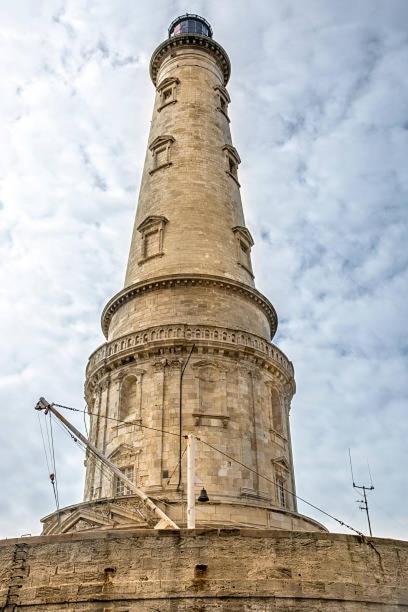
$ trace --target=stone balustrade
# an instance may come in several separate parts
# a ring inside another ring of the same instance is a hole
[[[262,353],[274,362],[280,368],[293,377],[294,372],[293,365],[281,350],[261,337],[242,331],[207,325],[195,325],[172,324],[147,328],[142,331],[132,333],[110,342],[104,344],[91,354],[87,367],[87,377],[102,362],[110,357],[129,352],[129,350],[141,348],[153,344],[173,344],[179,341],[197,341],[212,344],[223,344],[229,347],[234,346],[244,349],[250,349]]]

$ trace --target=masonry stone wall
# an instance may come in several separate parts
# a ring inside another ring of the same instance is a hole
[[[268,340],[271,338],[271,327],[263,310],[248,297],[243,296],[227,287],[220,287],[209,284],[184,285],[182,281],[178,285],[146,291],[121,306],[112,317],[109,327],[109,340],[117,339],[130,331],[135,332],[154,326],[174,324],[175,328],[179,325],[214,325],[256,334]]]
[[[184,272],[206,273],[227,277],[253,285],[252,275],[238,263],[236,239],[232,228],[245,225],[238,182],[227,171],[227,158],[224,145],[232,145],[228,116],[220,110],[219,93],[218,87],[224,87],[224,79],[215,57],[202,49],[192,46],[175,48],[163,61],[160,67],[156,84],[157,90],[135,224],[126,277],[126,286],[142,280],[165,274]],[[142,236],[138,228],[150,215],[163,216],[168,220],[164,228],[163,257],[153,257],[142,263]],[[154,172],[154,154],[149,147],[157,138],[169,136],[174,139],[170,145],[168,164]],[[170,78],[177,79],[171,103],[163,105],[160,85]]]
[[[51,612],[174,612],[178,611],[213,612],[397,612],[408,609],[408,542],[374,538],[364,541],[358,537],[335,534],[253,530],[203,530],[172,532],[148,530],[136,532],[110,531],[0,541],[0,609]]]
[[[200,443],[197,452],[196,471],[212,499],[198,514],[198,525],[237,525],[323,530],[319,524],[297,514],[289,421],[290,403],[295,389],[293,365],[269,343],[278,325],[273,305],[255,289],[250,252],[254,241],[245,225],[238,176],[239,155],[233,146],[229,128],[226,55],[216,43],[199,42],[181,37],[153,55],[155,69],[153,79],[157,90],[124,289],[107,304],[101,319],[108,342],[89,361],[85,389],[91,419],[90,438],[94,445],[131,477],[141,489],[165,506],[165,511],[183,526],[186,482],[185,457],[182,464],[181,481],[169,478],[177,466],[179,454],[180,401],[182,405],[182,432],[191,432],[242,463],[244,467]],[[81,511],[63,511],[63,521],[57,524],[55,516],[45,518],[45,533],[89,528],[108,528],[117,518],[81,506]],[[85,502],[90,503],[122,496],[123,490],[90,455],[87,459]],[[182,396],[180,390],[181,371],[192,348],[191,362],[184,374]]]
[[[182,412],[182,430],[193,432],[199,439],[196,452],[196,474],[208,492],[211,501],[197,510],[197,525],[229,525],[290,528],[301,530],[323,529],[318,523],[297,514],[289,419],[290,403],[294,390],[292,370],[289,363],[278,359],[281,354],[275,351],[274,356],[246,350],[246,346],[224,346],[222,341],[198,339],[183,379]],[[180,396],[180,373],[188,351],[183,339],[173,341],[173,346],[163,345],[160,337],[151,346],[136,347],[122,357],[112,354],[88,371],[88,381],[95,380],[88,390],[87,401],[90,413],[90,441],[123,471],[131,473],[134,483],[162,505],[165,512],[180,526],[185,524],[185,497],[186,457],[182,457],[182,478],[179,486],[178,479]],[[55,513],[45,519],[44,534],[115,526],[144,525],[136,515],[118,516],[117,508],[78,506],[62,511],[58,522]],[[118,487],[118,480],[88,453],[86,465],[85,501],[90,503],[123,496],[125,492]],[[103,374],[98,378],[101,367]]]

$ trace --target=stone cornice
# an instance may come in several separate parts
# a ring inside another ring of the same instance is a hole
[[[216,42],[212,39],[206,36],[201,36],[197,34],[182,34],[166,40],[157,47],[153,53],[150,63],[150,75],[153,82],[156,85],[158,71],[163,60],[177,47],[197,47],[202,49],[213,55],[219,64],[224,76],[224,87],[229,79],[231,71],[231,67],[229,58],[225,50]]]
[[[223,289],[240,294],[246,299],[256,303],[264,312],[269,322],[271,331],[271,340],[276,333],[278,322],[276,311],[270,302],[256,289],[237,281],[227,278],[209,275],[197,274],[176,274],[172,275],[159,277],[137,283],[127,287],[113,297],[107,304],[102,312],[101,321],[102,330],[105,336],[108,336],[109,325],[112,317],[121,306],[140,295],[152,291],[171,288],[180,288],[190,286],[216,286]]]

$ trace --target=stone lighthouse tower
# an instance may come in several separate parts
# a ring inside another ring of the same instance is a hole
[[[92,443],[146,493],[155,500],[178,525],[186,525],[186,510],[184,434],[190,432],[238,461],[231,460],[203,443],[198,443],[196,471],[211,500],[197,509],[197,523],[204,526],[246,526],[309,530],[321,530],[321,525],[297,513],[289,423],[290,402],[295,391],[293,365],[271,341],[277,329],[277,316],[272,303],[255,288],[251,256],[254,241],[245,223],[240,193],[239,154],[233,144],[230,128],[228,83],[231,63],[224,49],[214,41],[210,24],[198,15],[184,15],[170,25],[168,38],[154,51],[150,64],[150,74],[156,93],[124,288],[109,301],[102,314],[102,327],[107,341],[91,355],[87,369],[85,391],[91,417],[90,438]],[[107,474],[90,455],[86,467],[85,501],[77,517],[88,529],[105,500],[111,500],[105,526],[137,525],[138,517],[131,513],[132,499],[123,482]],[[47,517],[45,533],[61,530],[54,517]],[[112,515],[111,506],[129,509],[129,513]],[[74,524],[71,510],[59,525]],[[83,513],[92,508],[92,520]]]
[[[240,160],[230,134],[228,81],[231,67],[225,51],[213,39],[210,25],[201,17],[187,14],[171,23],[168,39],[153,52],[150,69],[156,96],[124,288],[107,303],[101,319],[107,341],[91,355],[87,369],[85,390],[91,421],[90,442],[77,430],[78,438],[87,445],[85,500],[44,518],[43,536],[0,540],[0,609],[5,611],[152,612],[223,612],[280,610],[288,612],[396,612],[408,609],[408,542],[326,532],[320,524],[297,513],[288,416],[295,387],[292,363],[272,342],[278,321],[272,304],[255,289],[251,258],[253,240],[243,217],[238,170]],[[208,492],[209,502],[196,504],[196,529],[186,526],[186,497],[185,434],[191,432],[197,440],[196,474]],[[163,530],[157,515],[172,529]],[[153,522],[145,507],[155,512]]]

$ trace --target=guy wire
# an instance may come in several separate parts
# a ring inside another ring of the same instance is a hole
[[[282,487],[284,491],[291,495],[295,498],[335,521],[342,526],[347,528],[359,535],[365,541],[366,537],[363,533],[337,518],[321,508],[301,497],[295,493],[284,487]],[[275,485],[277,485],[276,481],[258,472],[254,469],[246,465],[234,457],[228,454],[200,438],[196,436],[196,439],[209,447],[219,453],[250,471],[259,477]],[[151,430],[157,431],[162,433],[179,437],[179,433],[171,432],[157,428],[153,428],[142,424],[138,424],[140,427]],[[52,404],[58,407],[76,412],[84,412],[83,410],[55,403]],[[120,422],[126,422],[126,421],[103,415],[99,415],[96,413],[88,412],[88,414],[103,418]]]

